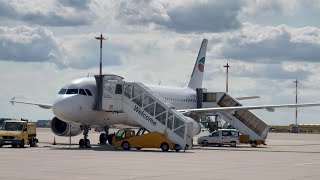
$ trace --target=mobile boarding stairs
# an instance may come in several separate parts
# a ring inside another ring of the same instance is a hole
[[[100,76],[95,76],[98,87],[98,95],[94,109],[104,111],[121,113],[122,112],[126,113],[128,117],[134,120],[150,132],[157,132],[163,135],[175,144],[176,144],[176,149],[188,149],[192,147],[193,127],[195,121],[192,119],[183,115],[175,110],[173,106],[169,104],[162,98],[153,92],[147,87],[144,84],[136,82],[128,82],[122,81],[122,77],[114,75],[102,75]]]

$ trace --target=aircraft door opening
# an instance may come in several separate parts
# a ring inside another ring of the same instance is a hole
[[[109,82],[104,84],[103,97],[102,104],[103,110],[107,111],[122,112],[123,112],[123,103],[122,99],[123,91],[123,86],[121,83],[117,83]]]

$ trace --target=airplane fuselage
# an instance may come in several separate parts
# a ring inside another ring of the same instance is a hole
[[[60,119],[68,123],[73,123],[83,125],[89,125],[108,126],[120,124],[135,126],[138,126],[137,122],[129,118],[126,113],[122,112],[113,112],[99,111],[93,110],[93,108],[95,101],[97,90],[95,79],[92,77],[87,78],[83,78],[77,79],[66,85],[61,89],[65,89],[65,93],[58,94],[52,108],[54,115]],[[165,100],[171,104],[177,109],[185,109],[196,108],[196,91],[192,89],[187,87],[183,88],[173,87],[156,86],[152,85],[145,85],[149,88],[154,92],[161,96]],[[80,90],[89,90],[91,95],[87,93],[80,93],[79,94]],[[71,90],[77,90],[78,93],[72,94]]]

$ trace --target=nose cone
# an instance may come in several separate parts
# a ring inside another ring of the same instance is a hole
[[[71,102],[67,99],[69,98],[58,97],[57,98],[53,104],[52,109],[54,115],[60,119],[65,120],[67,120],[71,118],[72,108]]]

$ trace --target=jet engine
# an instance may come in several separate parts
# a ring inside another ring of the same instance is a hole
[[[51,130],[55,135],[60,136],[74,136],[79,135],[82,131],[81,127],[79,125],[71,124],[71,128],[70,129],[70,124],[65,122],[61,120],[56,117],[54,117],[51,121]]]

